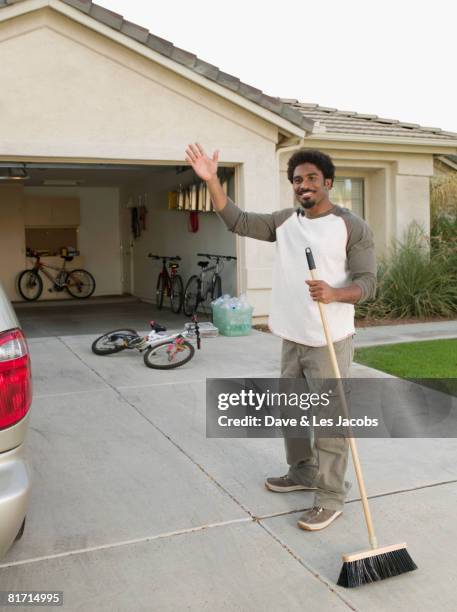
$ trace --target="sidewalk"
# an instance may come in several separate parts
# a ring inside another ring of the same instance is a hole
[[[379,345],[406,342],[411,342],[440,339],[457,338],[457,319],[450,321],[446,321],[406,324],[379,326],[360,328],[356,328],[355,343],[356,348]]]

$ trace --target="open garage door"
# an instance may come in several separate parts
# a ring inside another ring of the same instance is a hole
[[[156,281],[161,263],[148,257],[149,253],[181,256],[180,271],[184,281],[197,270],[198,252],[236,256],[236,239],[223,225],[208,205],[184,195],[200,191],[192,169],[170,165],[23,163],[15,161],[0,163],[0,176],[9,176],[10,180],[0,180],[0,254],[1,278],[12,301],[23,301],[17,290],[17,278],[21,269],[32,267],[35,260],[29,255],[37,251],[46,265],[61,267],[63,249],[78,253],[67,265],[71,268],[85,268],[95,277],[97,287],[92,297],[130,295],[155,303],[156,299]],[[238,276],[236,263],[229,263],[222,271],[223,292],[233,294],[237,292]],[[61,291],[43,274],[43,288],[39,301],[72,299],[65,291]],[[235,168],[221,168],[221,177],[230,196],[235,197]]]

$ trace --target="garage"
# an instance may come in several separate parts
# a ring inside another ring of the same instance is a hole
[[[0,46],[3,60],[2,103],[9,113],[0,114],[0,233],[0,277],[11,300],[20,301],[16,286],[18,273],[34,262],[27,256],[29,248],[49,252],[47,263],[61,265],[60,248],[73,249],[78,253],[67,266],[87,269],[97,281],[92,299],[127,295],[154,303],[160,261],[148,259],[148,254],[181,256],[180,269],[184,282],[198,270],[199,252],[234,256],[238,259],[227,263],[222,272],[222,292],[237,294],[246,293],[256,315],[267,314],[274,246],[231,235],[203,198],[192,199],[202,193],[193,171],[183,164],[188,142],[200,141],[208,151],[220,150],[220,177],[228,194],[242,208],[262,212],[276,209],[280,193],[278,148],[302,137],[311,124],[300,113],[201,60],[99,6],[75,1],[24,0],[0,7]],[[58,302],[70,299],[46,281],[39,301]]]
[[[142,300],[155,303],[157,278],[163,261],[150,258],[149,254],[180,257],[178,272],[184,281],[198,270],[199,252],[236,256],[236,243],[233,235],[226,232],[214,213],[201,183],[196,182],[194,172],[186,166],[154,165],[51,164],[2,162],[0,170],[0,191],[14,238],[15,244],[21,243],[25,253],[26,267],[31,269],[36,261],[32,254],[40,254],[40,262],[45,266],[40,274],[44,288],[38,300],[52,300],[73,299],[68,293],[52,281],[63,264],[63,254],[68,253],[73,259],[64,265],[69,269],[87,269],[95,280],[94,297],[128,295],[134,295]],[[225,265],[221,272],[223,291],[233,294],[237,289],[236,265]],[[233,198],[235,174],[234,168],[220,168],[221,182]],[[25,298],[34,298],[38,293],[33,290],[29,295],[23,291]],[[13,300],[22,297],[17,293]]]

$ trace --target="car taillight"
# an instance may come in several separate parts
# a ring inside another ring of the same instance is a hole
[[[27,343],[20,329],[15,329],[0,333],[0,430],[8,427],[21,420],[27,412],[30,406],[32,398],[31,369]]]

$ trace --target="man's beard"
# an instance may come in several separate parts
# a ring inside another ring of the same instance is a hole
[[[305,209],[310,209],[315,206],[316,202],[317,201],[313,198],[312,198],[301,201],[303,200],[299,200],[299,204]]]

